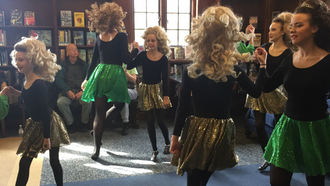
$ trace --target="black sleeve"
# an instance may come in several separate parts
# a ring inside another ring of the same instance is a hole
[[[270,78],[266,78],[265,84],[263,90],[266,94],[267,93],[271,92],[277,88],[281,85],[283,84],[284,72],[283,74],[284,69],[285,61],[284,59],[283,61],[280,65],[275,71]]]
[[[122,39],[120,48],[120,52],[121,58],[123,63],[127,64],[131,62],[133,59],[138,53],[138,49],[134,48],[131,54],[128,50],[128,42],[127,35],[124,33],[121,39]]]
[[[88,68],[86,78],[84,79],[88,80],[91,75],[96,67],[97,66],[97,62],[99,58],[99,54],[98,47],[99,43],[99,39],[98,37],[93,48],[92,60]]]
[[[169,81],[168,83],[168,60],[166,56],[164,56],[164,61],[162,63],[162,73],[163,89],[163,96],[169,96],[168,85]]]
[[[146,52],[142,52],[138,54],[134,60],[128,63],[127,64],[127,70],[130,70],[139,65],[142,63],[142,55]]]
[[[48,95],[47,87],[45,82],[43,81],[37,81],[34,83],[37,83],[36,88],[35,95],[37,99],[35,99],[35,108],[38,108],[39,112],[40,117],[41,115],[43,126],[44,138],[50,138],[50,129],[51,115],[49,114]]]
[[[265,68],[260,68],[259,70],[257,79],[255,84],[251,81],[245,72],[242,68],[236,65],[235,64],[234,69],[237,73],[238,77],[237,76],[236,80],[243,89],[244,90],[250,95],[255,98],[257,98],[260,96],[265,82],[266,70]]]
[[[174,123],[173,135],[179,136],[181,135],[181,131],[185,122],[185,120],[188,116],[189,114],[189,110],[191,97],[191,93],[192,89],[190,81],[193,80],[188,76],[188,72],[187,68],[185,68],[182,74],[182,80],[181,85],[176,113]]]

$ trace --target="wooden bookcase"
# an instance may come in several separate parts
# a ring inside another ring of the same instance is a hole
[[[60,49],[66,48],[63,46],[59,46],[58,34],[58,30],[72,30],[70,31],[76,30],[83,31],[84,35],[85,45],[86,43],[86,33],[90,30],[86,27],[61,27],[60,22],[60,10],[71,10],[72,14],[72,21],[73,19],[73,12],[85,12],[86,9],[91,9],[91,4],[96,3],[101,4],[107,1],[102,0],[35,0],[0,0],[0,10],[4,10],[6,26],[0,26],[0,29],[6,31],[6,46],[0,46],[0,50],[3,51],[3,50],[7,51],[8,57],[8,66],[0,66],[0,70],[6,71],[10,70],[12,72],[11,74],[12,82],[16,82],[15,71],[17,70],[11,64],[11,60],[9,56],[10,53],[13,49],[14,44],[20,40],[23,36],[27,37],[29,30],[51,30],[52,34],[52,45],[46,47],[50,50],[57,55],[57,61],[60,62]],[[35,20],[36,26],[10,26],[10,9],[20,9],[24,15],[24,11],[33,11],[35,14]],[[93,49],[93,46],[77,46],[78,49]],[[87,18],[85,13],[85,26],[87,23]],[[73,43],[73,34],[71,34],[71,40]]]
[[[6,66],[0,66],[0,70],[5,71],[10,71],[11,76],[9,77],[11,80],[9,84],[20,90],[22,85],[15,84],[16,80],[16,68],[12,66],[10,57],[9,55],[13,49],[14,44],[19,41],[20,41],[23,36],[28,37],[29,30],[51,30],[52,45],[46,47],[57,55],[57,61],[60,62],[60,49],[66,48],[62,46],[59,46],[58,31],[62,29],[69,30],[80,30],[84,32],[85,43],[86,45],[86,32],[89,31],[87,27],[61,27],[60,20],[60,10],[71,10],[72,14],[72,21],[74,12],[85,12],[86,9],[91,10],[91,4],[96,2],[99,4],[106,2],[111,2],[111,0],[37,0],[0,0],[0,10],[4,11],[5,19],[5,26],[0,26],[0,29],[6,31],[6,46],[0,46],[0,51],[7,51],[8,65]],[[10,26],[10,19],[11,9],[21,9],[23,16],[25,11],[33,11],[35,14],[35,20],[36,26]],[[9,114],[6,119],[7,119],[18,127],[18,119],[24,123],[25,119],[25,109],[23,104],[17,103],[11,104]],[[76,46],[80,49],[91,49],[94,47],[86,46]],[[21,74],[18,78],[22,78],[25,76]],[[86,12],[85,15],[85,24],[87,24],[86,17]],[[73,36],[71,33],[71,41],[73,41]]]

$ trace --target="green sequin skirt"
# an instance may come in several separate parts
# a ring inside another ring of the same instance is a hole
[[[161,87],[162,87],[162,83],[156,84],[145,84],[141,82],[139,85],[138,92],[138,108],[142,111],[148,111],[152,109],[166,109],[172,107],[171,101],[170,104],[164,108],[163,105],[163,95]]]
[[[267,93],[262,92],[259,98],[254,98],[248,95],[247,96],[245,106],[246,108],[250,108],[255,111],[259,111],[261,113],[280,114],[283,114],[287,100],[287,98],[283,92],[279,89],[275,89],[274,91]]]
[[[86,102],[95,101],[96,96],[100,98],[105,95],[108,99],[107,102],[124,102],[130,105],[130,100],[127,88],[127,82],[125,73],[122,67],[118,65],[100,63],[94,70],[87,82],[81,99]]]
[[[22,137],[22,141],[16,153],[16,154],[29,157],[32,158],[37,158],[39,152],[40,153],[44,153],[42,146],[44,141],[43,126],[42,122],[37,122],[33,121],[30,117],[26,120],[26,124],[24,128],[24,132]],[[64,123],[61,117],[54,111],[53,112],[51,116],[50,131],[50,141],[51,147],[60,147],[61,144],[70,144],[70,140]]]
[[[235,125],[232,119],[222,119],[204,118],[193,116],[189,116],[186,120],[181,136],[179,140],[182,146],[179,157],[172,156],[171,165],[177,166],[177,174],[182,176],[184,172],[195,169],[206,170],[210,172],[217,170],[221,170],[233,167],[238,163],[238,157],[234,151],[235,143]]]
[[[330,171],[330,117],[321,120],[313,121],[302,121],[294,120],[283,114],[276,126],[270,138],[265,150],[264,157],[268,162],[276,166],[287,170],[294,173],[299,172],[305,173],[309,176],[324,175]]]

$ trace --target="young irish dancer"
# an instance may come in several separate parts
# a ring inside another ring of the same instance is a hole
[[[142,37],[145,41],[144,43],[144,47],[146,51],[141,52],[134,60],[132,63],[128,64],[127,69],[131,69],[136,66],[141,64],[143,67],[143,73],[142,82],[139,86],[138,93],[138,106],[141,111],[147,111],[147,116],[148,132],[151,142],[153,150],[151,160],[156,161],[157,159],[158,151],[156,143],[156,135],[154,123],[154,113],[155,111],[158,123],[161,130],[165,140],[165,145],[164,154],[169,154],[170,141],[169,138],[168,129],[164,121],[163,116],[163,111],[165,107],[170,107],[171,105],[168,94],[168,60],[166,56],[169,52],[168,39],[166,33],[163,29],[158,26],[147,28]],[[162,93],[160,87],[160,86],[162,86]]]
[[[269,37],[270,43],[264,43],[261,47],[265,48],[268,54],[267,59],[267,70],[268,75],[272,75],[279,66],[285,57],[292,54],[293,45],[292,45],[289,31],[292,13],[287,12],[283,12],[274,18],[270,26],[269,33]],[[284,110],[287,99],[284,90],[282,86],[271,92],[267,93],[262,93],[259,98],[254,98],[248,95],[245,106],[252,109],[255,117],[255,125],[259,141],[263,152],[265,151],[265,148],[268,142],[268,136],[265,129],[265,123],[266,113],[274,114],[275,118],[275,122],[277,122],[281,116]],[[270,164],[266,161],[257,169],[261,170],[265,170]],[[257,62],[256,56],[254,54],[253,58]]]
[[[188,173],[187,178],[187,186],[205,186],[213,172],[216,170],[221,170],[235,166],[238,162],[238,158],[234,151],[235,144],[235,125],[233,121],[230,117],[230,106],[232,95],[233,85],[237,81],[242,88],[253,97],[259,97],[262,91],[265,77],[266,57],[266,51],[262,48],[258,48],[256,51],[260,65],[259,74],[255,84],[250,80],[242,68],[236,65],[241,56],[236,49],[236,44],[242,40],[247,40],[246,34],[240,32],[241,18],[237,17],[229,8],[221,6],[213,6],[205,10],[201,17],[194,20],[193,30],[191,35],[187,36],[186,41],[193,48],[192,57],[194,63],[184,70],[177,108],[170,152],[173,153],[172,164],[177,166],[177,173],[182,176],[186,172]],[[194,115],[189,117],[189,109],[191,98],[194,106]]]
[[[21,96],[27,109],[31,118],[27,119],[21,143],[17,151],[17,154],[22,155],[19,165],[19,170],[16,182],[16,186],[25,186],[29,177],[29,171],[32,160],[37,157],[39,153],[43,153],[47,150],[49,150],[50,158],[50,164],[52,168],[56,183],[59,186],[63,186],[63,173],[59,158],[59,150],[60,144],[69,144],[69,138],[63,121],[57,113],[52,110],[48,104],[48,95],[46,81],[53,82],[55,74],[60,68],[60,66],[56,64],[56,55],[46,50],[46,47],[44,43],[34,38],[23,38],[21,41],[15,44],[14,49],[11,53],[12,63],[18,70],[21,73],[25,74],[25,81],[21,92],[11,87],[11,92],[16,95]]]
[[[330,121],[327,102],[328,91],[330,87],[330,75],[329,71],[330,67],[330,18],[330,14],[328,6],[322,0],[306,0],[301,6],[296,9],[291,21],[290,36],[294,45],[298,46],[298,51],[286,57],[279,67],[274,73],[271,78],[266,80],[264,89],[264,93],[272,91],[280,85],[283,84],[288,94],[288,98],[284,112],[277,124],[273,132],[265,149],[264,158],[271,164],[270,169],[270,182],[272,186],[289,186],[294,172],[301,172],[306,173],[306,179],[309,186],[324,186],[325,178],[325,174],[330,172]]]
[[[120,32],[122,28],[122,21],[126,15],[120,6],[115,3],[110,3],[106,2],[99,7],[96,3],[91,5],[92,10],[86,12],[90,14],[91,23],[90,30],[99,33],[93,51],[92,61],[88,69],[88,72],[85,80],[82,84],[83,93],[82,100],[86,102],[95,101],[95,117],[93,125],[94,151],[91,157],[94,161],[99,157],[101,141],[104,128],[104,120],[111,121],[119,114],[126,103],[130,104],[130,98],[128,93],[125,73],[122,67],[122,63],[126,63],[131,62],[138,52],[138,43],[133,42],[134,48],[131,54],[128,50],[128,42],[126,33]],[[106,111],[106,102],[113,102],[113,107]]]

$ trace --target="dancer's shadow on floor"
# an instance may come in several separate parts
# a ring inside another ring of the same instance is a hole
[[[110,166],[108,165],[113,165],[113,163],[111,163],[101,158],[97,158],[99,159],[93,160],[103,165]]]

